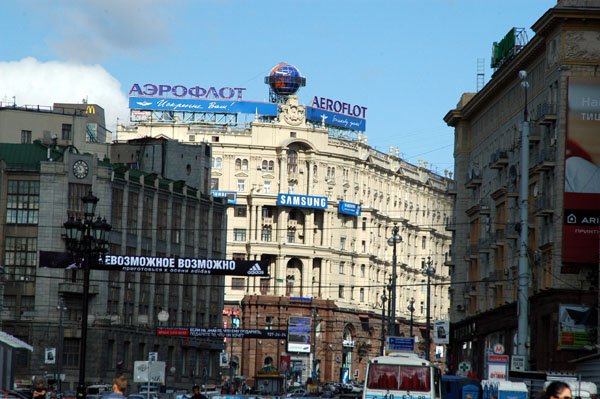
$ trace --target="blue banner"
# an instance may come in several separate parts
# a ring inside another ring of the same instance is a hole
[[[339,202],[338,208],[338,212],[341,213],[357,216],[361,216],[361,205],[359,204],[347,202]]]
[[[327,197],[308,196],[304,195],[288,194],[284,194],[280,193],[278,196],[278,205],[307,208],[326,209],[328,205],[328,201]]]
[[[252,114],[257,113],[261,115],[277,116],[278,105],[274,103],[225,100],[186,98],[170,98],[148,97],[129,97],[129,108],[133,110],[151,110],[181,112],[203,112],[226,113],[243,113]]]
[[[211,194],[212,194],[214,198],[220,198],[224,197],[227,198],[227,203],[230,204],[236,204],[237,202],[237,192],[227,191],[223,191],[211,190]]]
[[[339,113],[332,112],[308,106],[306,108],[306,118],[309,120],[320,123],[323,121],[323,117],[325,117],[324,123],[327,125],[331,125],[348,129],[364,131],[366,130],[366,119],[359,118]]]

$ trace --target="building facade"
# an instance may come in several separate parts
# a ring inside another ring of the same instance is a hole
[[[23,353],[17,359],[15,376],[23,382],[34,377],[55,380],[57,374],[65,374],[62,390],[74,389],[78,382],[82,312],[82,271],[41,268],[39,262],[39,251],[65,251],[64,224],[69,217],[81,218],[83,214],[81,199],[90,189],[99,199],[97,213],[111,224],[110,253],[121,255],[207,258],[223,259],[225,255],[226,205],[223,199],[214,199],[200,187],[196,188],[180,180],[167,179],[156,173],[148,173],[111,162],[107,158],[99,159],[95,153],[82,153],[72,146],[37,141],[30,144],[0,144],[0,257],[3,267],[3,301],[1,315],[2,329],[34,347],[32,354]],[[220,382],[219,355],[223,348],[222,340],[211,338],[177,338],[157,335],[157,328],[188,325],[208,327],[220,324],[222,319],[224,276],[192,275],[92,270],[90,279],[86,374],[86,383],[110,383],[115,374],[123,374],[133,381],[133,362],[148,359],[148,352],[158,352],[158,360],[166,362],[166,385],[176,389],[186,389],[203,381],[203,369],[207,371],[208,383]],[[210,148],[194,147],[194,152],[178,157],[181,162],[210,166]],[[2,132],[28,130],[28,119],[20,116],[11,120],[4,115]],[[43,127],[43,116],[48,117],[50,129],[55,115],[40,110],[40,115],[27,111]],[[84,174],[73,167],[78,160],[87,163]],[[83,128],[72,131],[76,136],[86,134]],[[53,349],[57,355],[48,357],[48,349]]]
[[[597,168],[600,144],[597,133],[598,92],[599,78],[596,65],[600,61],[596,36],[600,28],[600,9],[594,1],[560,1],[532,26],[535,36],[527,43],[514,39],[518,31],[510,30],[512,47],[495,61],[496,71],[480,92],[463,94],[456,108],[448,112],[443,120],[455,129],[455,188],[449,192],[454,195],[455,217],[447,228],[453,235],[451,310],[452,329],[451,346],[454,372],[461,362],[468,363],[483,379],[486,356],[497,343],[503,344],[508,355],[517,355],[517,299],[519,272],[520,234],[527,231],[527,274],[525,279],[529,295],[529,332],[527,370],[550,370],[573,371],[575,367],[571,360],[589,353],[597,342],[598,268],[598,223],[596,217],[600,202],[600,180],[585,169]],[[528,226],[521,226],[519,186],[524,177],[528,179]],[[529,121],[529,143],[523,155],[522,122],[526,117]],[[523,159],[528,159],[527,177],[520,172]],[[574,176],[585,183],[575,188]],[[570,172],[573,162],[583,165]]]
[[[142,121],[118,128],[119,142],[146,137],[165,137],[189,144],[209,143],[212,149],[211,189],[214,196],[228,198],[227,258],[261,260],[269,264],[270,277],[226,277],[224,324],[248,328],[289,329],[291,315],[309,319],[311,344],[298,351],[287,341],[238,339],[227,342],[227,352],[233,351],[236,368],[234,374],[251,378],[266,364],[278,365],[289,356],[291,378],[303,382],[312,376],[324,381],[339,380],[343,373],[362,381],[367,358],[381,352],[381,314],[389,310],[389,302],[383,304],[381,296],[391,297],[388,287],[393,271],[393,247],[387,244],[396,225],[403,240],[396,244],[397,291],[395,335],[409,336],[410,300],[414,297],[414,327],[420,343],[416,350],[424,354],[427,278],[422,273],[423,259],[437,269],[431,277],[431,320],[447,318],[449,273],[445,265],[450,248],[450,234],[445,229],[446,222],[452,218],[452,201],[446,190],[452,181],[429,170],[425,161],[413,166],[399,157],[399,149],[390,148],[389,154],[380,152],[367,145],[367,135],[355,134],[352,138],[336,136],[327,125],[310,123],[305,117],[306,108],[292,95],[280,104],[276,117],[255,115],[254,121],[245,125],[226,126],[199,122],[191,123],[171,115],[168,121]]]

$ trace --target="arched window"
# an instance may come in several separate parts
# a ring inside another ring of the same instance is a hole
[[[221,169],[222,167],[222,159],[223,158],[219,157],[214,158],[213,156],[212,161],[212,168],[215,169]]]
[[[242,162],[242,170],[248,170],[248,161],[247,159],[243,159]]]
[[[295,173],[297,172],[298,162],[298,154],[296,151],[292,150],[288,150],[287,155],[288,173]]]
[[[268,165],[268,164],[267,160],[263,160],[262,162],[261,169],[263,172],[266,171],[267,171]]]
[[[237,158],[235,161],[235,169],[237,170],[241,170],[242,164],[242,162],[240,158]]]
[[[313,166],[313,176],[316,177],[318,173],[318,167],[315,163]]]
[[[274,161],[269,161],[268,167],[268,171],[273,171],[274,169]]]

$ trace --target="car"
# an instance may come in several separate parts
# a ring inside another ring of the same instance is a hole
[[[74,391],[64,391],[62,394],[62,399],[76,399],[76,392]]]
[[[321,394],[321,398],[334,398],[335,396],[335,394],[331,391],[326,390]]]
[[[288,397],[304,397],[309,396],[309,394],[307,390],[303,388],[297,388],[293,390],[286,395]]]

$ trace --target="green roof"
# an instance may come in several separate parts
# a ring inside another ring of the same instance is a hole
[[[0,143],[0,159],[5,161],[8,167],[14,168],[33,169],[39,170],[40,162],[53,160],[54,161],[62,160],[64,149],[51,148],[43,144],[38,142],[31,144],[20,144]],[[50,159],[49,159],[48,149],[50,149]]]

